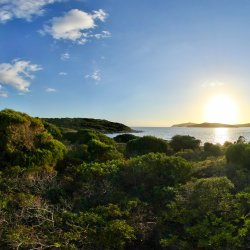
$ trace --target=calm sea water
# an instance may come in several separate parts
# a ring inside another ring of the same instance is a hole
[[[133,133],[134,135],[141,136],[150,135],[167,140],[169,140],[175,135],[189,135],[201,140],[203,143],[207,142],[223,144],[225,141],[235,142],[241,135],[245,137],[246,141],[250,142],[250,128],[192,128],[160,127],[136,127],[132,128],[143,132],[138,133]],[[112,138],[119,134],[107,134]]]

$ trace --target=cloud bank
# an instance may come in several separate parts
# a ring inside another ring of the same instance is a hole
[[[0,0],[0,23],[5,23],[15,18],[24,19],[28,21],[32,20],[33,16],[39,16],[44,14],[46,5],[52,4],[56,2],[60,2],[62,0]]]
[[[97,27],[96,23],[99,19],[99,21],[103,22],[107,19],[107,14],[104,10],[100,9],[91,13],[88,13],[78,9],[72,9],[63,16],[59,17],[55,17],[50,21],[49,25],[45,25],[42,31],[45,34],[50,34],[54,39],[59,40],[68,40],[78,44],[85,44],[88,40],[88,38],[93,37],[97,35],[97,38],[104,38],[110,36],[110,34],[108,31],[104,31],[99,34],[93,34],[91,31]]]
[[[7,63],[4,63],[0,64],[0,83],[2,84],[9,85],[13,87],[22,92],[28,92],[31,81],[32,80],[34,79],[34,75],[32,73],[43,69],[39,65],[35,64],[31,64],[31,62],[17,59],[14,59],[11,64]]]

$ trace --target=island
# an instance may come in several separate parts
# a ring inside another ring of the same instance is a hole
[[[171,127],[186,127],[203,128],[237,128],[246,127],[250,127],[250,123],[240,124],[231,124],[215,123],[210,123],[206,122],[202,123],[195,123],[187,122],[189,123],[186,123],[176,124]]]

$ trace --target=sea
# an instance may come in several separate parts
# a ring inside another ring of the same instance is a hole
[[[181,127],[133,127],[133,129],[141,132],[131,133],[137,136],[144,136],[149,135],[153,136],[167,140],[170,140],[173,136],[178,135],[187,135],[195,137],[197,139],[201,140],[202,144],[209,142],[215,144],[224,144],[226,141],[231,142],[235,142],[241,136],[245,137],[246,142],[250,142],[250,127],[244,128],[201,128]],[[113,134],[108,134],[108,136],[112,138],[119,135],[115,133]]]

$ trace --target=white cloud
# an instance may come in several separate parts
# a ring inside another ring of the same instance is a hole
[[[54,2],[59,2],[62,0],[0,0],[0,23],[5,23],[15,18],[26,19],[24,20],[31,21],[32,17],[35,16],[39,16],[44,14],[46,5],[56,3]]]
[[[94,14],[92,15],[94,19],[98,19],[102,21],[103,23],[105,21],[107,17],[107,13],[106,13],[101,9],[97,10],[99,11],[93,11]]]
[[[100,33],[94,34],[93,36],[98,39],[104,38],[108,38],[111,37],[111,33],[108,31],[103,31]]]
[[[64,61],[69,60],[71,56],[70,55],[68,52],[64,52],[66,53],[61,54],[60,59]]]
[[[224,83],[223,82],[215,81],[206,81],[208,82],[204,82],[201,86],[204,88],[212,88],[224,86]]]
[[[59,75],[64,76],[68,75],[68,73],[66,72],[59,72]]]
[[[100,70],[96,70],[90,75],[85,75],[86,80],[87,79],[91,79],[96,81],[100,81],[101,79],[101,77]]]
[[[52,88],[48,88],[44,91],[49,92],[56,92],[56,89]]]
[[[49,25],[45,25],[42,32],[50,34],[54,39],[58,40],[62,39],[65,40],[69,40],[76,43],[81,44],[85,44],[88,40],[88,38],[96,36],[89,31],[97,27],[96,20],[101,20],[99,21],[104,22],[107,17],[107,13],[101,9],[93,12],[94,13],[89,13],[82,11],[78,9],[72,9],[63,16],[61,17],[55,17],[51,20]],[[109,36],[111,35],[107,30],[103,32],[101,38],[107,37],[107,31]]]
[[[21,60],[17,59],[16,59],[11,63],[13,64],[5,63],[0,64],[0,83],[7,85],[11,85],[12,86],[20,91],[25,92],[29,91],[29,87],[31,83],[32,82],[30,81],[34,79],[34,75],[32,73],[43,69],[39,65],[33,64],[32,64],[28,61]]]

